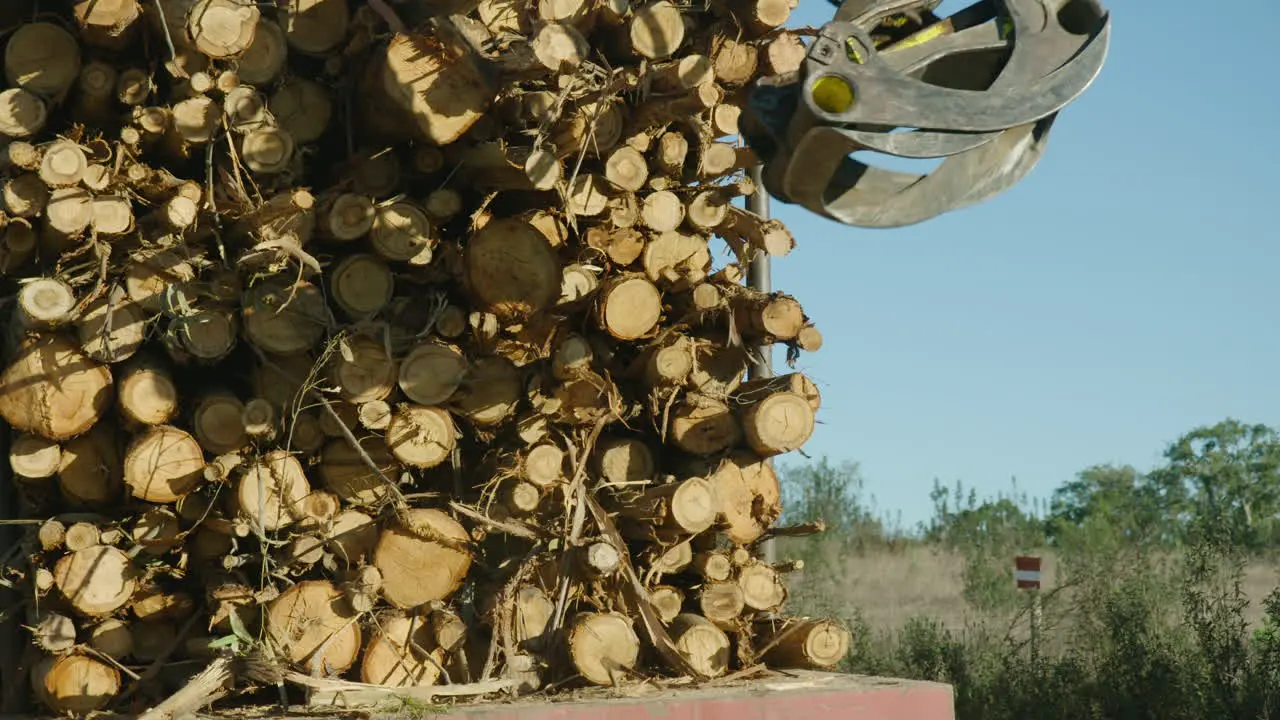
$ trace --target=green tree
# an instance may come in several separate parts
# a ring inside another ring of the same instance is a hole
[[[1151,474],[1150,481],[1160,495],[1164,512],[1182,522],[1186,530],[1202,535],[1206,533],[1225,533],[1224,541],[1250,548],[1273,547],[1280,543],[1280,439],[1275,430],[1260,424],[1249,425],[1230,419],[1212,426],[1196,428],[1171,444],[1164,454],[1167,464]]]

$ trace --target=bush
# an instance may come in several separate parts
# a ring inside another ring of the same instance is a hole
[[[1258,544],[1237,503],[1200,503],[1176,528],[1143,501],[1156,495],[1132,469],[1090,468],[1044,512],[1016,494],[981,502],[971,493],[934,487],[934,518],[916,533],[889,532],[865,501],[864,481],[855,463],[834,467],[826,461],[783,471],[787,521],[795,523],[824,519],[828,533],[784,542],[781,556],[803,558],[806,564],[792,597],[792,611],[842,618],[853,629],[855,640],[844,671],[952,683],[959,720],[1092,719],[1203,720],[1209,718],[1280,720],[1280,586],[1267,593],[1246,593],[1245,576],[1274,545]],[[917,615],[895,627],[875,626],[867,619],[876,609],[869,601],[859,608],[848,601],[851,569],[874,553],[901,554],[906,547],[928,548],[963,559],[963,590],[955,600],[961,620]],[[1034,650],[1028,629],[1030,596],[1013,588],[1012,556],[1031,551],[1054,561],[1054,581],[1040,597],[1042,613]],[[1172,461],[1188,473],[1186,443]],[[1253,437],[1272,437],[1253,428]],[[1270,521],[1254,525],[1270,530]]]

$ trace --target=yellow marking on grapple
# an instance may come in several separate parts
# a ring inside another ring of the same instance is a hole
[[[811,94],[815,105],[827,113],[837,114],[845,112],[854,105],[855,100],[853,87],[843,78],[833,75],[828,75],[817,79],[812,86]]]

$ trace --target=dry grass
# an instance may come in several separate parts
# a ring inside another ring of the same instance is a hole
[[[870,627],[890,631],[900,630],[910,618],[924,617],[936,620],[948,629],[959,632],[968,624],[979,621],[1009,621],[1013,613],[996,614],[972,608],[964,598],[964,558],[960,553],[936,547],[921,545],[865,550],[841,558],[837,547],[828,545],[821,548],[818,563],[811,563],[811,570],[795,577],[794,595],[805,602],[819,601],[829,610],[844,614],[857,610]],[[1267,562],[1259,561],[1247,566],[1242,586],[1251,603],[1245,614],[1251,626],[1257,627],[1263,617],[1262,599],[1280,584],[1280,561]],[[1047,590],[1055,588],[1057,563],[1052,554],[1043,557],[1043,587]]]

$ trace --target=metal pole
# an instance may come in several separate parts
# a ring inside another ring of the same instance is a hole
[[[772,292],[771,267],[771,256],[760,252],[752,258],[747,269],[747,280],[749,288],[766,293]],[[769,197],[764,188],[763,177],[763,165],[757,165],[749,171],[749,176],[755,184],[755,192],[746,198],[747,209],[760,217],[768,219],[770,211]],[[752,363],[747,374],[750,379],[773,377],[772,345],[763,345],[756,348],[758,355],[758,361]],[[776,544],[774,538],[764,542],[761,548],[763,559],[769,563],[776,562]],[[766,461],[772,466],[772,458]]]

